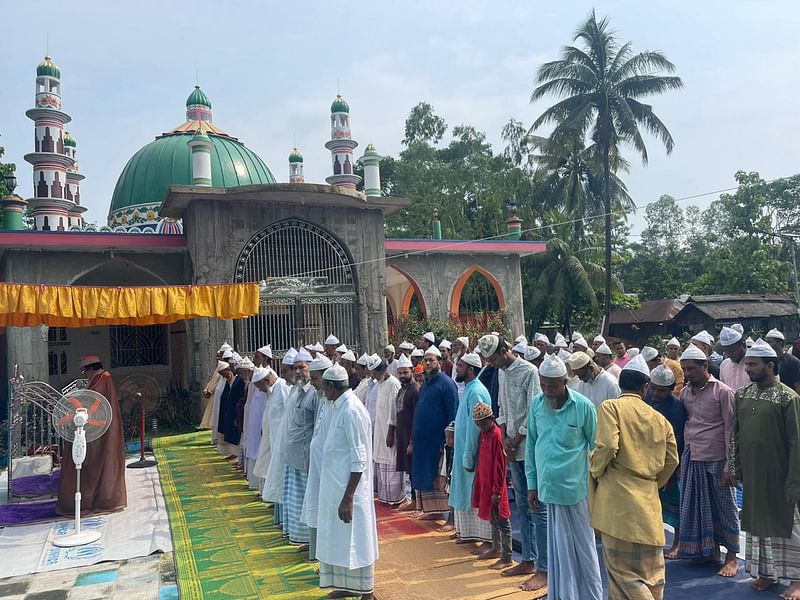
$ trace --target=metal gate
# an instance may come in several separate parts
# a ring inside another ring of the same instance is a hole
[[[333,332],[347,347],[356,348],[358,344],[357,294],[352,261],[342,244],[329,232],[315,225],[299,219],[290,219],[270,225],[252,237],[243,250],[238,260],[235,278],[237,282],[266,281],[266,293],[262,293],[260,314],[237,323],[236,337],[237,347],[244,352],[252,352],[269,342],[276,354],[281,354],[291,347],[296,347],[323,340]]]

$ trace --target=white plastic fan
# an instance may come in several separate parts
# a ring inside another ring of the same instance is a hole
[[[59,436],[72,443],[72,456],[76,471],[75,514],[75,533],[56,539],[53,544],[60,547],[71,547],[83,545],[96,541],[102,535],[97,531],[81,531],[81,494],[80,490],[81,470],[86,454],[87,444],[99,438],[107,432],[112,420],[112,408],[106,397],[95,391],[84,389],[74,389],[60,397],[53,407],[53,426]]]

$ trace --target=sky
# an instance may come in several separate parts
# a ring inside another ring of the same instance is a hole
[[[675,137],[675,151],[668,157],[658,141],[647,137],[650,161],[646,168],[628,151],[633,169],[623,177],[639,208],[667,193],[678,198],[732,187],[736,170],[759,171],[767,180],[799,172],[800,139],[797,115],[800,13],[796,0],[612,1],[598,5],[576,0],[561,3],[457,0],[346,3],[184,0],[122,2],[82,1],[68,2],[10,0],[4,4],[0,54],[3,78],[0,95],[0,145],[6,148],[5,160],[16,163],[20,196],[32,196],[32,170],[22,157],[33,150],[33,123],[23,114],[34,102],[35,69],[47,49],[61,69],[63,109],[73,117],[68,127],[76,138],[83,181],[80,195],[89,221],[104,224],[116,180],[129,158],[141,147],[184,121],[185,100],[197,80],[212,101],[215,122],[260,155],[280,182],[288,179],[287,157],[295,143],[304,154],[306,182],[322,182],[330,172],[330,156],[323,146],[330,136],[329,108],[338,88],[349,103],[357,157],[370,142],[382,153],[396,156],[402,149],[404,121],[413,105],[427,100],[449,125],[469,124],[486,133],[496,152],[502,151],[501,127],[512,117],[530,125],[554,99],[529,103],[538,66],[555,58],[593,8],[610,19],[620,40],[633,42],[634,50],[661,50],[676,66],[686,89],[652,98],[653,108]],[[634,236],[642,228],[644,209],[631,219]],[[715,194],[682,203],[706,206]]]

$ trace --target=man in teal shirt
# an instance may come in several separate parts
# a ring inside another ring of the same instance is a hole
[[[530,404],[527,429],[528,435],[525,459],[529,506],[534,510],[539,510],[541,504],[546,503],[549,517],[547,543],[548,553],[548,597],[557,600],[579,599],[584,600],[602,600],[602,585],[594,535],[590,523],[588,507],[588,454],[594,446],[596,423],[596,409],[589,399],[566,386],[567,372],[565,363],[555,355],[547,355],[539,369],[541,392]]]

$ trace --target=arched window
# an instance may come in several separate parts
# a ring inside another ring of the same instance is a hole
[[[482,312],[495,312],[505,307],[505,301],[502,288],[496,278],[483,268],[475,266],[466,270],[455,284],[451,298],[450,313],[455,317]]]

